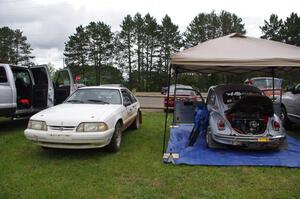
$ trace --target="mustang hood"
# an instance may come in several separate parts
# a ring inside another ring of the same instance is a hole
[[[46,121],[47,125],[68,126],[76,126],[82,122],[87,122],[104,121],[110,117],[122,105],[96,104],[69,104],[65,103],[67,104],[63,104],[53,107],[49,108],[38,113],[34,115],[31,119],[35,120],[39,120]]]
[[[273,103],[271,99],[265,96],[247,96],[243,98],[235,103],[231,108],[224,112],[227,114],[236,113],[236,112],[251,113],[258,113],[269,116],[270,117],[274,115]]]

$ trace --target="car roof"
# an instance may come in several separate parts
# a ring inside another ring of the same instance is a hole
[[[262,93],[260,89],[254,86],[243,84],[222,84],[220,85],[213,86],[209,89],[213,89],[218,96],[223,95],[224,92],[228,92],[232,91],[241,90],[257,92]]]
[[[272,77],[254,77],[250,79],[252,80],[265,79],[269,79],[267,80],[272,79],[273,79]],[[280,78],[276,78],[274,77],[274,81],[275,80],[282,80]]]
[[[77,89],[113,89],[117,90],[124,89],[128,89],[125,87],[121,87],[111,86],[107,86],[104,85],[100,86],[87,86],[79,88]]]

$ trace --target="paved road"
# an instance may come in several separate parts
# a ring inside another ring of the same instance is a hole
[[[163,98],[161,97],[137,97],[140,103],[142,108],[144,107],[159,108],[163,108]]]
[[[142,108],[146,108],[163,109],[163,102],[164,100],[163,95],[150,95],[146,93],[145,93],[141,95],[140,93],[136,95],[140,103]],[[207,93],[202,93],[202,95],[205,99],[206,97]]]

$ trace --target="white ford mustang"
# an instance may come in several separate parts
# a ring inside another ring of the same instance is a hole
[[[52,107],[42,111],[32,116],[29,121],[28,126],[24,133],[27,139],[31,140],[44,148],[68,148],[72,149],[89,148],[98,148],[106,146],[112,151],[117,152],[120,147],[122,137],[122,133],[127,127],[131,126],[136,129],[139,128],[142,118],[140,108],[140,104],[130,91],[126,87],[104,86],[98,86],[94,87],[86,87],[80,88],[69,97],[63,104]]]

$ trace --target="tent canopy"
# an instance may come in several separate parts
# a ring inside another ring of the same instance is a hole
[[[272,69],[289,71],[290,70],[296,69],[300,70],[300,48],[295,46],[269,40],[261,39],[245,36],[239,33],[234,33],[229,35],[222,37],[206,41],[195,46],[175,54],[171,55],[171,64],[179,71],[189,71],[206,73],[225,72],[242,73],[252,71],[270,72]]]

